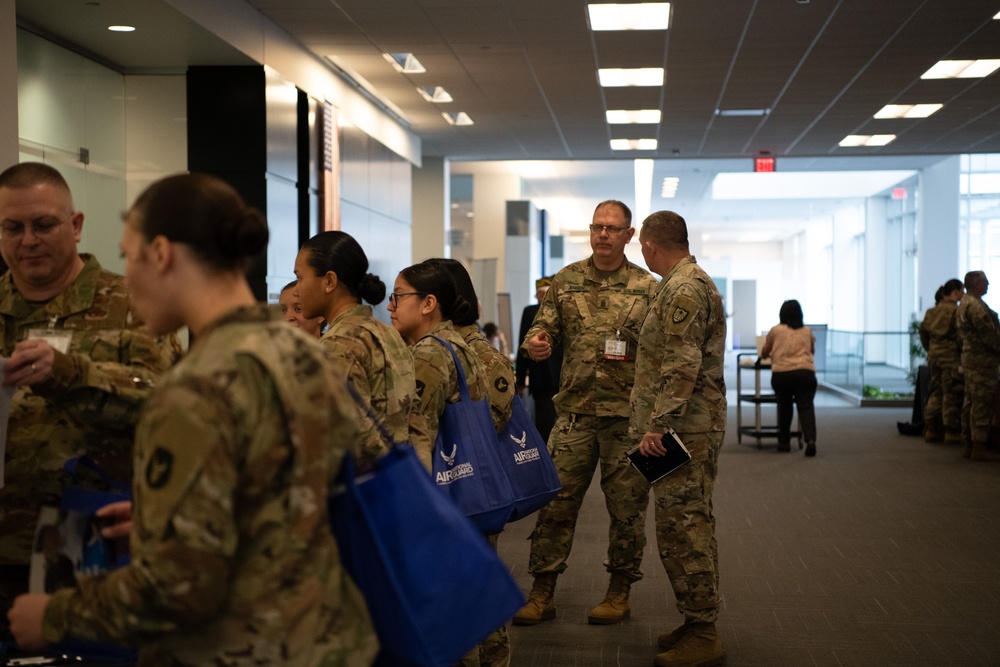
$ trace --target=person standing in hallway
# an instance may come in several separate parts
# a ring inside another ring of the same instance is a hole
[[[790,452],[793,403],[797,409],[803,438],[806,443],[805,456],[811,457],[816,455],[816,430],[814,400],[817,388],[814,359],[815,339],[809,327],[804,325],[801,306],[797,300],[788,300],[783,303],[779,311],[779,323],[768,332],[761,354],[761,358],[771,358],[771,384],[776,396],[778,427],[778,452]]]
[[[644,455],[653,457],[667,454],[662,441],[667,429],[673,429],[692,455],[691,462],[653,485],[657,547],[684,621],[681,626],[658,637],[658,645],[665,650],[654,658],[658,667],[721,665],[727,657],[715,625],[719,613],[718,558],[712,500],[719,451],[724,440],[727,408],[724,368],[726,321],[721,296],[714,282],[690,254],[686,221],[673,211],[658,211],[643,220],[639,241],[647,266],[662,278],[642,326],[638,343],[634,386],[631,393],[630,432]]]
[[[924,411],[925,422],[924,437],[926,442],[962,443],[961,416],[964,387],[964,381],[961,371],[961,357],[962,345],[958,333],[957,319],[958,303],[964,295],[963,283],[957,279],[950,279],[939,290],[941,297],[932,308],[927,311],[919,327],[920,340],[927,353],[929,372],[929,394]]]
[[[610,518],[609,543],[605,566],[611,577],[605,599],[587,614],[590,624],[612,624],[628,618],[630,585],[642,577],[641,566],[649,488],[645,479],[630,465],[626,455],[633,442],[628,437],[629,397],[634,378],[636,346],[639,330],[657,282],[647,271],[627,261],[624,250],[636,230],[631,225],[631,211],[623,202],[610,200],[597,205],[590,227],[592,257],[567,266],[557,273],[519,352],[538,362],[550,358],[555,347],[563,345],[564,359],[560,389],[554,399],[558,417],[547,444],[563,487],[550,504],[539,511],[532,539],[529,572],[535,577],[527,603],[512,619],[515,625],[532,625],[555,616],[554,591],[558,575],[565,570],[582,501],[599,462],[601,470],[601,486]]]
[[[317,338],[321,336],[325,321],[323,317],[308,318],[303,316],[301,302],[296,295],[297,291],[298,280],[294,280],[284,286],[279,295],[279,311],[283,320]]]
[[[524,355],[519,355],[516,360],[516,378],[518,395],[522,395],[526,387],[534,403],[534,422],[543,439],[548,441],[556,416],[553,399],[558,389],[563,356],[561,345],[553,348],[551,356],[537,363]],[[552,277],[545,277],[536,281],[536,299],[538,303],[525,307],[522,314],[519,333],[518,347],[523,346],[528,332],[540,307],[541,302],[552,284]]]
[[[966,293],[959,305],[957,313],[958,328],[962,343],[962,366],[965,382],[965,393],[962,410],[962,436],[965,447],[964,456],[975,461],[1000,461],[1000,454],[990,446],[990,435],[1000,370],[1000,324],[997,314],[981,300],[988,290],[989,282],[984,271],[970,271],[964,276]]]

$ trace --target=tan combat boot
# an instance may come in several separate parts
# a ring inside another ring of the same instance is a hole
[[[726,654],[714,623],[692,623],[681,627],[687,629],[674,646],[665,652],[657,655],[654,661],[655,667],[712,667],[723,664],[726,658]]]
[[[554,590],[558,573],[542,573],[534,577],[532,589],[529,594],[527,602],[513,617],[512,621],[514,625],[534,625],[555,617],[556,611],[554,604]]]
[[[1000,461],[1000,453],[990,448],[987,443],[981,442],[973,442],[973,446],[970,459],[973,461],[986,462],[993,462]]]
[[[958,444],[962,444],[963,440],[961,434],[959,430],[946,430],[944,438],[944,444],[953,445]]]
[[[944,441],[945,436],[944,429],[939,426],[928,424],[926,424],[923,434],[925,442],[930,443],[939,443]]]
[[[630,588],[632,581],[622,573],[612,573],[608,589],[604,600],[588,614],[588,623],[600,625],[618,623],[629,617],[630,612],[629,603]]]
[[[664,650],[668,650],[674,647],[687,633],[691,629],[696,625],[695,622],[686,619],[682,625],[669,632],[662,633],[658,636],[657,641],[658,646]]]

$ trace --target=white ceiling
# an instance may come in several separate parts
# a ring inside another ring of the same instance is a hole
[[[705,225],[779,224],[779,220],[806,217],[837,204],[835,200],[753,202],[712,200],[709,196],[715,172],[749,172],[752,158],[764,150],[777,158],[778,172],[919,169],[948,154],[1000,151],[1000,71],[984,79],[922,80],[919,76],[940,59],[1000,58],[1000,0],[675,0],[668,31],[591,32],[582,0],[227,0],[229,6],[264,15],[322,58],[330,56],[387,102],[422,139],[424,156],[449,156],[456,172],[484,169],[483,160],[554,160],[555,177],[526,177],[525,196],[547,202],[572,202],[589,219],[593,201],[612,197],[633,201],[633,158],[655,158],[653,208],[672,208]],[[187,65],[251,64],[248,58],[184,16],[169,0],[16,0],[18,24],[88,54],[125,73],[182,72]],[[600,88],[596,68],[665,66],[666,84],[653,88]],[[927,119],[876,120],[873,113],[888,104],[943,103],[945,107]],[[655,125],[607,125],[606,109],[662,109],[662,121]],[[422,74],[400,75],[382,56],[383,52],[413,52],[428,70]],[[884,147],[842,148],[837,145],[847,134],[898,134],[898,139]],[[657,151],[625,152],[610,150],[610,138],[657,138]],[[443,106],[427,102],[416,92],[416,86],[444,86],[455,100]],[[770,108],[766,117],[720,117],[715,109]],[[677,199],[657,198],[664,176],[681,177]],[[457,128],[444,122],[440,112],[467,112],[476,124]],[[134,24],[138,31],[125,36],[107,32],[107,24]]]

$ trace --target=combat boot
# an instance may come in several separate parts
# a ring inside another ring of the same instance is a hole
[[[661,633],[657,639],[657,645],[664,650],[668,650],[674,647],[687,633],[690,630],[696,626],[695,622],[686,619],[682,625],[669,632]]]
[[[535,576],[526,604],[514,615],[512,621],[514,625],[534,625],[555,617],[556,611],[554,604],[554,590],[558,573],[543,573]]]
[[[726,658],[726,654],[714,623],[692,623],[681,627],[689,627],[673,647],[655,657],[654,664],[658,667],[712,667],[723,664]]]
[[[940,443],[944,441],[945,435],[942,429],[932,427],[928,425],[925,427],[923,435],[926,443]]]
[[[600,625],[618,623],[629,617],[630,613],[629,600],[630,589],[632,581],[624,574],[615,572],[611,574],[609,586],[604,600],[588,614],[588,623]]]
[[[983,442],[973,442],[973,448],[970,457],[972,461],[987,462],[993,462],[1000,461],[1000,453],[994,450],[989,448],[988,444]]]
[[[961,444],[963,443],[963,440],[960,431],[956,430],[946,430],[944,438],[944,444],[950,445]]]

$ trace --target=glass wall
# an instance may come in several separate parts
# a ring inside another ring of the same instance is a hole
[[[982,270],[996,282],[1000,282],[1000,154],[984,154],[980,155],[963,155],[961,159],[960,194],[960,227],[962,234],[960,249],[962,261],[961,273],[971,270]],[[991,290],[983,299],[995,310],[1000,309],[1000,290]]]

